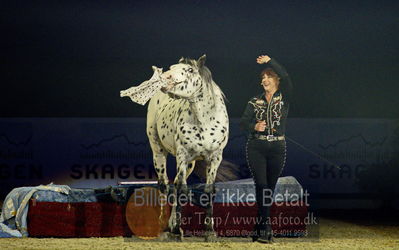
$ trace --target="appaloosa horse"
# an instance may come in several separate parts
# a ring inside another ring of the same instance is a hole
[[[177,172],[174,182],[174,199],[169,225],[169,237],[179,240],[182,238],[181,221],[180,213],[181,209],[180,203],[175,199],[181,194],[187,192],[186,181],[195,166],[195,160],[203,160],[206,164],[206,185],[204,190],[209,199],[206,205],[205,228],[205,240],[210,241],[214,240],[216,236],[213,226],[213,209],[211,197],[215,194],[214,183],[217,171],[222,159],[222,152],[228,141],[229,122],[224,100],[224,94],[212,79],[211,71],[205,66],[206,55],[204,55],[197,60],[185,58],[180,59],[178,64],[171,65],[169,70],[162,74],[162,79],[167,82],[162,89],[151,98],[148,109],[147,118],[147,133],[153,154],[154,167],[158,176],[158,182],[162,192],[168,192],[168,178],[166,168],[166,158],[169,153],[176,157],[177,167]]]

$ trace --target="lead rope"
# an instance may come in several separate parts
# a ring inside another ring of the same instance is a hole
[[[203,85],[193,93],[192,97],[184,98],[181,99],[187,100],[190,103],[194,103],[196,102],[198,97],[203,96],[203,93],[197,94],[199,92],[203,89]],[[198,95],[195,95],[196,94]]]
[[[285,136],[288,140],[296,145],[307,152],[311,154],[328,163],[339,169],[341,169],[341,167],[327,159],[323,157],[319,154],[307,148],[301,144],[290,138],[286,136]]]

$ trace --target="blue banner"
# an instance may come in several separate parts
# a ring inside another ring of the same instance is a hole
[[[3,198],[14,187],[37,185],[51,183],[68,185],[72,187],[83,188],[103,187],[107,185],[116,185],[119,181],[148,180],[156,180],[152,159],[152,154],[145,131],[145,118],[1,118],[0,123],[0,170],[1,194]],[[328,194],[357,193],[362,192],[357,183],[359,174],[366,166],[390,159],[394,153],[392,144],[394,140],[393,132],[398,128],[398,121],[383,119],[298,119],[292,118],[288,120],[287,137],[287,160],[283,176],[294,176],[307,189],[314,193]],[[241,172],[237,178],[250,178],[246,165],[245,150],[246,139],[238,125],[239,119],[231,119],[229,141],[224,151],[224,161],[221,167],[238,166]],[[168,161],[170,175],[174,174],[175,163],[173,156]]]

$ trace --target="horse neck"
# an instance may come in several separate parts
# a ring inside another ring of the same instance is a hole
[[[197,97],[195,101],[190,103],[190,108],[194,114],[197,122],[205,126],[216,122],[219,117],[217,117],[218,113],[223,111],[225,108],[222,96],[219,96],[219,92],[214,94],[214,96],[210,95],[208,90],[204,88],[201,92],[201,96]]]

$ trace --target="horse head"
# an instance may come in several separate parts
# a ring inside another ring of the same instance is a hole
[[[188,99],[196,97],[200,93],[203,88],[206,88],[206,83],[212,80],[211,74],[209,70],[205,65],[206,55],[203,55],[197,60],[186,58],[181,58],[178,63],[170,66],[170,69],[162,74],[162,78],[167,82],[166,86],[162,88],[162,92],[170,94],[171,97],[175,97]]]

